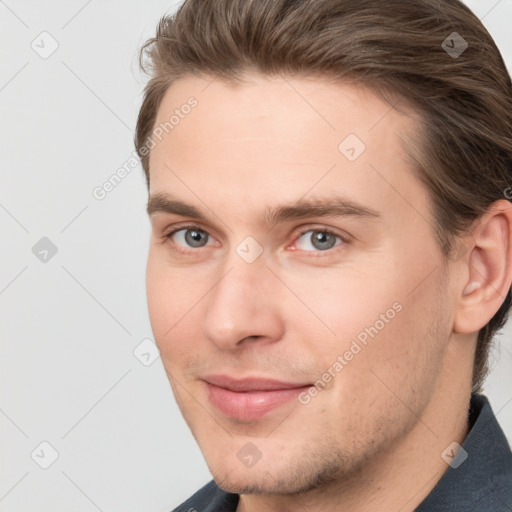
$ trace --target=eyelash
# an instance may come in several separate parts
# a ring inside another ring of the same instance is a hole
[[[311,226],[300,231],[296,237],[297,241],[305,234],[311,231],[318,232],[331,235],[341,240],[342,243],[336,245],[329,249],[322,251],[317,250],[315,251],[301,251],[309,254],[310,257],[321,257],[324,253],[328,255],[333,253],[335,249],[343,246],[349,243],[349,240],[344,236],[332,230],[323,228],[318,228],[314,226]],[[170,241],[173,235],[180,231],[187,230],[195,230],[200,231],[211,237],[211,235],[204,229],[196,225],[184,225],[174,229],[164,236],[165,242]],[[189,254],[197,252],[201,248],[195,249],[191,248],[189,249],[184,249],[180,246],[173,244],[173,249],[182,254]]]

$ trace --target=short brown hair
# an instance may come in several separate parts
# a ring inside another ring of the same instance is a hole
[[[323,76],[342,81],[348,78],[369,88],[388,102],[393,98],[413,106],[420,118],[421,141],[416,144],[409,140],[408,152],[414,162],[413,171],[426,186],[430,196],[435,224],[433,231],[444,256],[453,257],[457,252],[454,242],[459,235],[467,234],[478,218],[497,200],[504,199],[504,190],[510,190],[512,167],[512,83],[501,55],[492,38],[477,17],[459,0],[216,0],[186,0],[174,15],[164,16],[159,23],[156,36],[145,43],[140,52],[140,66],[150,74],[137,123],[135,143],[149,185],[149,154],[145,145],[153,130],[158,109],[164,93],[175,80],[186,75],[215,76],[236,84],[247,73]],[[511,304],[510,288],[498,312],[479,332],[473,372],[473,390],[479,392],[488,370],[487,360],[492,338],[505,324]],[[455,40],[468,47],[459,56],[448,52]]]

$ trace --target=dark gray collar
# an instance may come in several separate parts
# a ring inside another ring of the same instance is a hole
[[[452,464],[432,491],[416,510],[416,512],[512,512],[512,454],[506,438],[496,419],[486,396],[473,394],[471,398],[469,413],[469,420],[471,429],[462,447],[467,454],[467,458],[455,469],[456,463]],[[461,450],[457,457],[465,454]]]

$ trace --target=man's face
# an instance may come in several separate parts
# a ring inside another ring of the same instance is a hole
[[[414,132],[415,123],[363,88],[304,78],[271,79],[253,75],[251,84],[234,87],[219,80],[193,77],[182,78],[169,88],[159,109],[155,127],[169,120],[177,108],[182,115],[151,152],[150,197],[160,196],[151,207],[152,232],[147,270],[148,305],[153,332],[179,406],[218,484],[231,492],[299,492],[331,479],[352,476],[365,463],[399,443],[416,427],[433,394],[443,363],[453,313],[443,279],[442,256],[432,236],[433,223],[426,190],[412,174],[398,135]],[[166,201],[181,201],[201,212],[201,220],[187,210],[176,214]],[[317,208],[337,202],[339,207],[326,214]],[[192,95],[198,102],[194,108],[181,108]],[[284,215],[271,216],[285,207]]]

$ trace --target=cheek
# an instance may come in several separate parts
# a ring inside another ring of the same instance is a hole
[[[404,423],[410,415],[402,404],[407,404],[409,409],[420,415],[434,391],[443,360],[448,334],[448,317],[442,302],[437,297],[433,288],[427,286],[420,291],[400,299],[402,309],[381,329],[368,336],[366,345],[361,345],[361,350],[344,369],[337,390],[338,402],[351,404],[356,396],[359,409],[373,411],[372,418],[361,418],[362,423],[372,422],[378,417],[392,421],[394,414],[403,414]]]
[[[166,273],[160,268],[155,257],[153,249],[150,249],[147,263],[146,274],[146,291],[150,320],[153,331],[156,338],[160,338],[163,332],[163,327],[165,323],[169,321],[169,314],[168,309],[171,302],[168,298],[169,290],[167,286]]]
[[[172,341],[179,324],[175,325],[183,314],[180,298],[175,291],[179,290],[181,286],[178,275],[174,276],[178,272],[170,272],[156,255],[152,249],[150,249],[147,265],[146,274],[146,289],[149,317],[155,341],[160,351],[162,356],[169,350]]]
[[[370,265],[363,271],[355,265],[348,265],[343,268],[333,269],[316,269],[316,272],[297,272],[293,275],[284,276],[288,286],[302,298],[303,304],[294,307],[295,321],[301,324],[304,331],[310,333],[308,343],[315,343],[315,353],[328,355],[331,359],[349,349],[352,341],[358,339],[362,342],[372,339],[367,330],[382,332],[388,329],[391,323],[396,322],[401,313],[401,294],[398,285],[399,281],[391,277],[388,269],[374,265]],[[290,304],[297,304],[297,298],[290,297]],[[312,332],[319,333],[311,337]]]
[[[366,396],[368,403],[391,399],[393,395],[379,377],[395,392],[412,393],[426,385],[426,393],[436,379],[437,371],[440,367],[446,339],[449,333],[447,310],[436,291],[442,285],[436,273],[423,281],[429,270],[429,265],[425,263],[420,270],[411,266],[384,265],[382,261],[379,266],[374,265],[364,273],[354,270],[315,279],[304,277],[294,283],[306,299],[308,307],[314,314],[300,320],[303,332],[316,333],[305,338],[305,349],[318,364],[319,370],[333,372],[337,397]],[[343,358],[340,367],[338,356]]]
[[[181,366],[184,360],[190,358],[191,352],[191,343],[198,345],[200,322],[194,320],[201,297],[205,295],[208,288],[204,286],[194,286],[202,281],[197,277],[197,273],[186,268],[172,267],[165,262],[165,258],[160,254],[158,249],[150,248],[146,271],[146,288],[148,309],[151,326],[156,344],[159,349],[163,364],[168,371]]]

